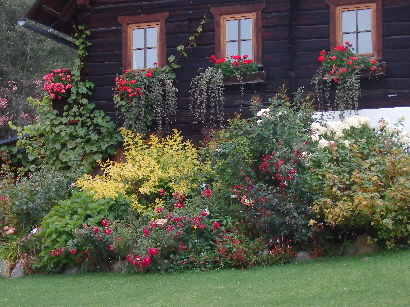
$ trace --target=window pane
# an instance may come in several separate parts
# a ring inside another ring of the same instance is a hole
[[[252,41],[250,40],[248,41],[241,41],[240,44],[240,54],[241,56],[246,55],[248,55],[248,58],[251,59],[252,59]]]
[[[356,11],[343,11],[342,14],[342,32],[352,32],[356,31]]]
[[[226,45],[226,56],[238,55],[239,54],[238,43],[239,42],[227,42]]]
[[[244,19],[241,19],[240,22],[240,39],[252,39],[252,19],[248,18]]]
[[[154,63],[158,62],[157,52],[157,48],[153,48],[151,49],[147,49],[146,52],[146,67],[154,67]]]
[[[371,30],[371,9],[366,9],[362,10],[358,10],[357,12],[358,14],[358,31],[362,31]]]
[[[144,68],[144,51],[143,49],[133,50],[133,69],[140,69]]]
[[[371,32],[361,32],[363,33],[358,33],[358,52],[356,52],[362,54],[365,53],[372,53],[372,37]]]
[[[142,48],[144,47],[144,29],[134,29],[132,30],[133,40],[133,49]]]
[[[226,39],[227,41],[234,40],[238,40],[238,20],[227,20],[226,23]]]
[[[357,54],[356,38],[356,34],[354,33],[350,33],[352,34],[343,34],[342,41],[342,43],[347,42],[348,42],[353,45],[352,46],[351,48],[353,52]]]
[[[146,46],[147,48],[152,47],[157,47],[157,28],[155,27],[149,27],[151,28],[146,28],[146,42],[147,40]]]

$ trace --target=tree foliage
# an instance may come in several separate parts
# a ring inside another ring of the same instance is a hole
[[[23,20],[25,14],[34,2],[33,0],[0,0],[0,47],[3,55],[0,59],[0,140],[12,136],[13,132],[8,126],[8,121],[12,121],[17,126],[22,126],[33,122],[36,117],[35,111],[27,102],[27,97],[39,98],[42,94],[42,76],[54,69],[64,67],[70,68],[73,59],[75,55],[74,50],[53,41],[38,34],[18,26],[17,21]]]

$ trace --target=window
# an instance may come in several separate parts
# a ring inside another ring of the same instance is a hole
[[[381,0],[362,2],[364,1],[346,1],[326,0],[331,8],[331,42],[332,48],[336,45],[341,45],[347,41],[352,44],[353,52],[363,55],[368,55],[377,58],[382,58],[381,37]]]
[[[158,67],[164,66],[166,62],[165,31],[165,19],[168,17],[169,13],[164,13],[148,15],[132,16],[120,16],[118,19],[122,26],[122,37],[123,41],[122,48],[123,56],[122,60],[123,64],[123,69],[144,69],[154,67],[154,63],[157,63]]]
[[[248,59],[253,59],[256,63],[261,64],[262,53],[261,22],[261,11],[265,5],[263,2],[250,5],[238,5],[227,7],[212,7],[210,11],[214,14],[215,24],[215,53],[217,57],[224,57],[234,55],[248,55]]]

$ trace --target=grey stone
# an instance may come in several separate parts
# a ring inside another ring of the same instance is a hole
[[[351,247],[347,248],[343,253],[343,255],[347,256],[360,255],[369,253],[377,251],[380,249],[376,242],[369,244],[368,241],[369,236],[367,234],[363,234],[363,235],[358,236],[356,240]]]
[[[312,257],[305,251],[301,251],[297,252],[297,253],[295,257],[295,261],[304,261],[313,259],[313,257]]]
[[[65,270],[63,273],[64,274],[68,275],[72,275],[77,274],[80,270],[81,269],[77,266],[70,268]]]
[[[10,271],[9,262],[7,260],[1,259],[0,260],[0,275],[4,277],[9,278],[10,276]]]
[[[11,273],[10,276],[12,279],[21,277],[25,275],[25,272],[24,267],[25,261],[23,260],[19,260],[14,268]]]

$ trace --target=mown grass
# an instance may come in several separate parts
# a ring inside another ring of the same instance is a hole
[[[116,273],[96,274],[30,276],[17,279],[0,279],[0,306],[88,306],[246,306],[361,306],[410,306],[410,249],[403,249],[362,256],[333,258],[296,263],[280,266],[254,268],[249,270],[224,270],[209,272],[189,272],[174,274],[120,274]]]

